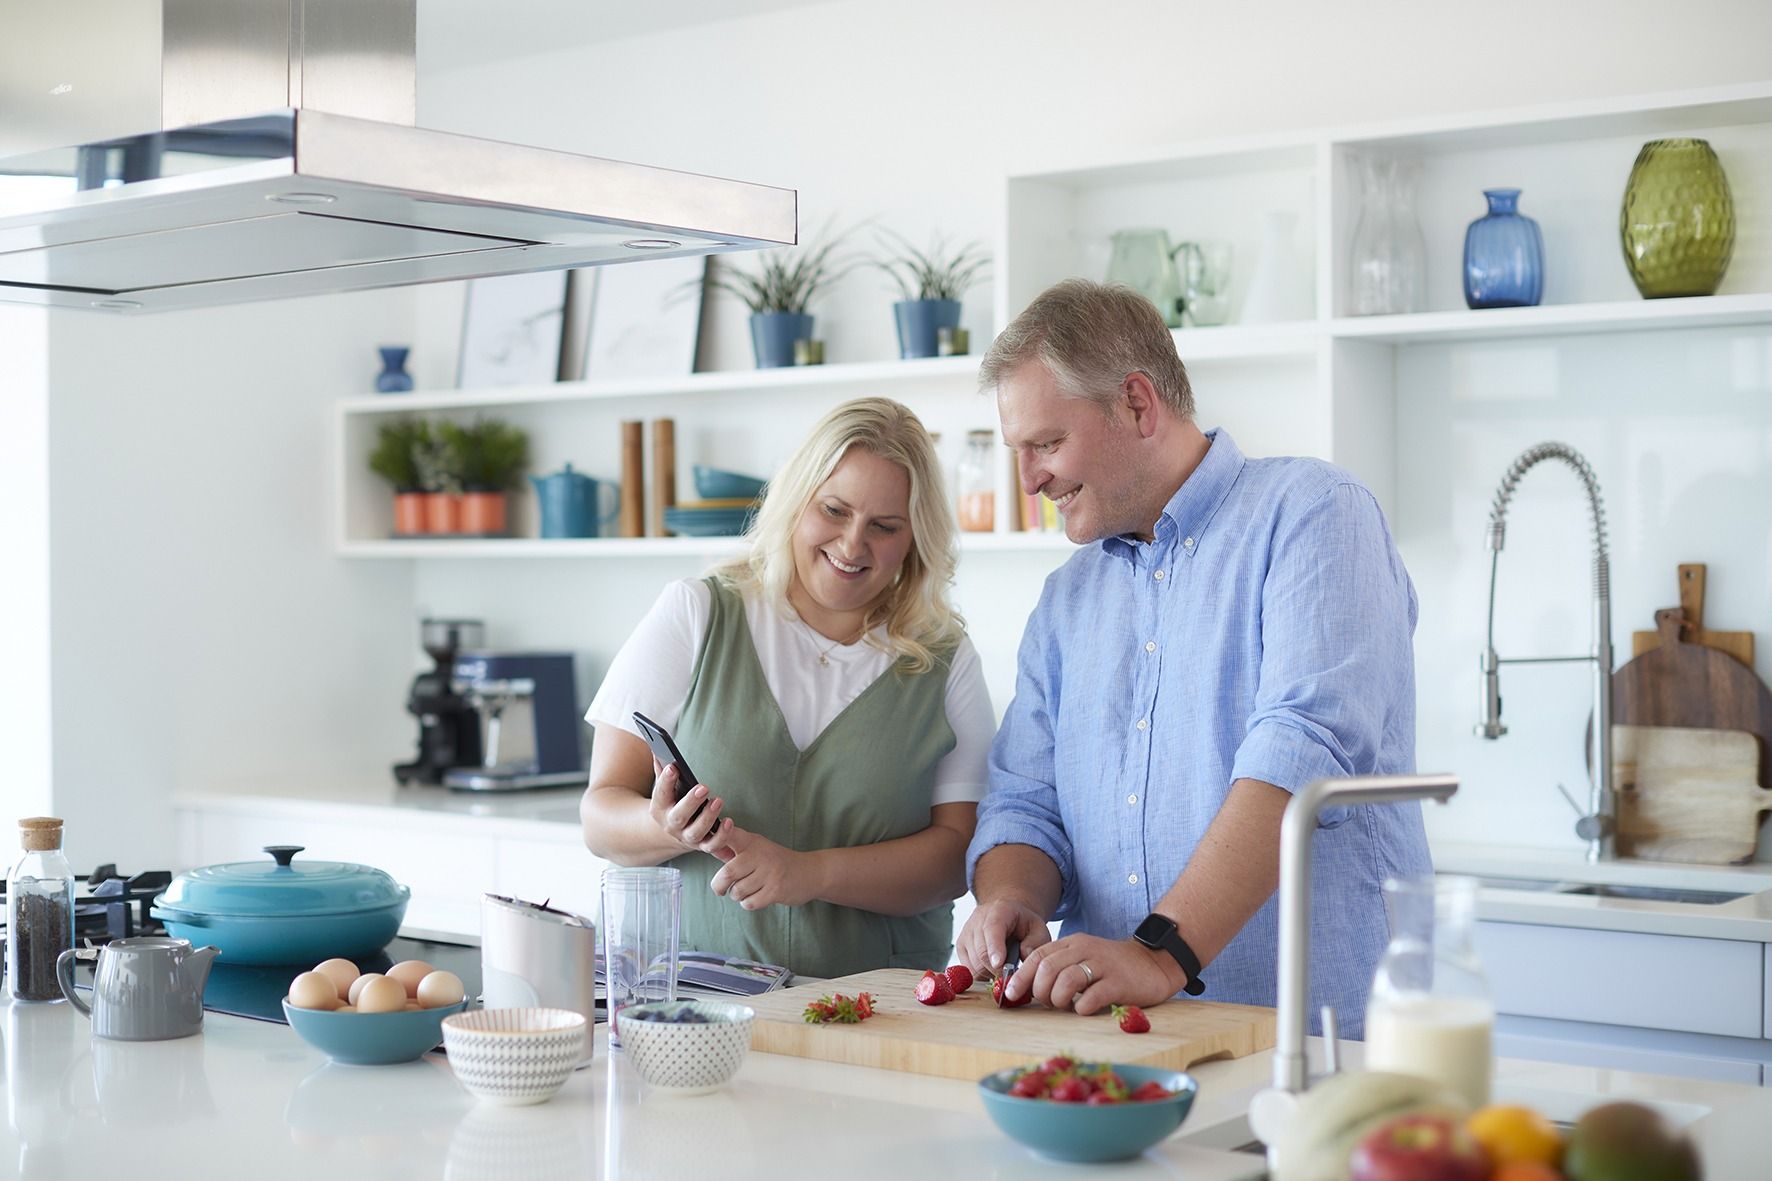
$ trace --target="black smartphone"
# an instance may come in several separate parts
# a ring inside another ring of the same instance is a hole
[[[636,710],[632,716],[644,740],[661,764],[674,766],[677,774],[677,798],[679,802],[699,781],[665,728]]]

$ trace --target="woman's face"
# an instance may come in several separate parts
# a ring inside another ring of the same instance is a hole
[[[845,633],[860,628],[861,616],[890,589],[912,547],[909,475],[903,468],[860,447],[852,446],[803,510],[792,541],[796,582],[805,600],[794,604],[808,623],[827,634],[835,626],[838,639],[849,639]]]

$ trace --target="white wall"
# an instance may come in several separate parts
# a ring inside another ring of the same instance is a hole
[[[421,123],[799,188],[805,227],[875,218],[918,239],[930,232],[994,239],[1005,174],[1171,147],[1191,139],[1462,112],[1761,80],[1768,75],[1772,5],[1715,0],[1682,8],[1674,20],[1663,2],[1461,3],[1123,3],[1087,9],[1054,0],[878,5],[848,0],[421,77]],[[1690,352],[1673,356],[1624,337],[1531,345],[1525,372],[1549,375],[1545,387],[1514,391],[1487,375],[1518,361],[1509,345],[1418,347],[1399,354],[1397,534],[1420,590],[1420,765],[1464,774],[1467,791],[1452,808],[1428,810],[1435,836],[1578,848],[1556,780],[1580,795],[1585,683],[1577,671],[1509,670],[1504,683],[1513,735],[1492,745],[1470,737],[1486,569],[1480,544],[1488,500],[1506,463],[1527,445],[1557,435],[1583,450],[1599,472],[1614,530],[1615,643],[1628,656],[1629,631],[1674,599],[1673,564],[1709,561],[1712,627],[1751,628],[1769,618],[1772,570],[1765,542],[1772,505],[1743,491],[1766,486],[1766,332],[1691,334]],[[514,637],[556,636],[603,662],[663,579],[693,572],[684,562],[432,567],[418,575],[425,607],[480,612]],[[1503,565],[1500,645],[1521,654],[1586,650],[1586,527],[1565,472],[1532,474],[1518,499]],[[1040,559],[969,559],[964,586],[1001,710],[1017,627],[1032,601]],[[891,357],[890,288],[864,272],[816,308],[832,361]],[[450,381],[459,293],[438,288],[421,297],[420,381]],[[750,366],[742,307],[715,301],[704,324],[709,367]],[[991,332],[987,291],[968,299],[966,320],[981,339]],[[466,23],[433,35],[474,37]]]
[[[0,690],[0,750],[7,751],[7,769],[0,776],[0,848],[10,860],[17,846],[9,827],[14,818],[50,812],[52,796],[50,580],[48,315],[37,309],[0,306],[0,507],[0,619],[5,619],[10,640]]]

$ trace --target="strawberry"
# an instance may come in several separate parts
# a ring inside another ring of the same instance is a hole
[[[915,989],[915,999],[926,1005],[942,1005],[954,999],[954,991],[945,975],[927,970]]]
[[[855,1001],[856,1011],[860,1020],[869,1018],[874,1015],[873,999],[870,993],[864,991],[859,993]]]
[[[963,964],[955,964],[946,969],[945,974],[952,990],[956,995],[967,992],[975,980],[970,969]]]
[[[1071,1103],[1085,1102],[1091,1094],[1091,1088],[1083,1078],[1071,1074],[1053,1085],[1048,1096],[1052,1101]]]
[[[1149,1032],[1151,1028],[1150,1020],[1137,1005],[1114,1005],[1111,1010],[1113,1016],[1117,1019],[1121,1031],[1134,1034]]]
[[[831,1023],[856,1024],[873,1015],[872,996],[864,991],[852,999],[838,992],[834,997],[828,994],[808,1004],[803,1013],[803,1020],[808,1023],[824,1024]]]
[[[1127,1096],[1131,1101],[1140,1102],[1160,1100],[1171,1097],[1171,1093],[1158,1082],[1152,1080],[1141,1084]]]
[[[1032,1070],[1021,1076],[1011,1085],[1009,1093],[1014,1096],[1025,1098],[1045,1098],[1048,1084],[1047,1075],[1039,1070]]]
[[[999,1008],[1021,1007],[1031,1002],[1032,998],[1031,993],[1024,994],[1018,999],[1012,1000],[1006,999],[1005,992],[1008,976],[999,976],[994,981],[992,987],[992,998]]]
[[[1109,1105],[1118,1103],[1122,1101],[1107,1091],[1097,1091],[1089,1096],[1085,1105]]]
[[[1072,1069],[1076,1064],[1074,1059],[1068,1055],[1060,1054],[1047,1059],[1037,1068],[1048,1073],[1053,1073]]]

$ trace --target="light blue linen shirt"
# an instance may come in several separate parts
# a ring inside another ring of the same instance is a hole
[[[1415,706],[1412,636],[1418,613],[1414,591],[1374,496],[1345,471],[1313,458],[1246,459],[1226,432],[1218,429],[1202,462],[1168,502],[1148,543],[1123,535],[1085,547],[1048,578],[1021,643],[1016,691],[992,749],[989,787],[968,854],[968,881],[984,851],[1012,842],[1042,849],[1061,872],[1063,932],[1125,939],[1174,884],[1238,778],[1252,778],[1293,792],[1321,777],[1413,771]],[[1329,809],[1313,837],[1310,998],[1313,1029],[1322,1004],[1336,1007],[1343,1037],[1362,1037],[1365,1001],[1389,931],[1381,891],[1384,878],[1432,872],[1419,803]],[[1276,1000],[1277,894],[1203,971],[1206,999],[1272,1006]]]

